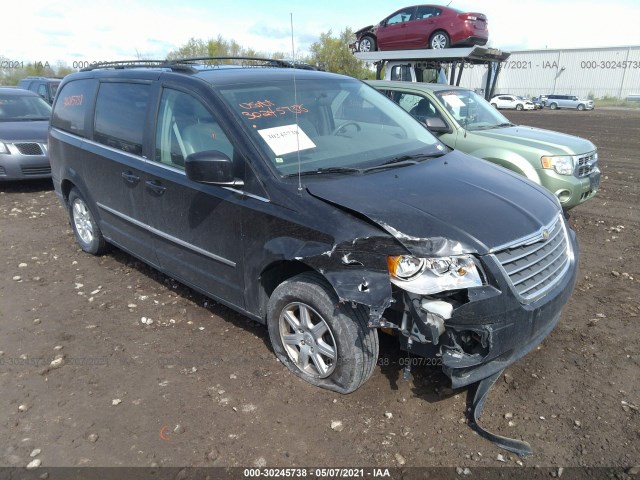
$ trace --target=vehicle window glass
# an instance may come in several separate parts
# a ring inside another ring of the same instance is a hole
[[[95,125],[94,140],[108,146],[137,155],[142,155],[142,143],[149,96],[150,86],[145,84],[129,83],[105,83],[100,84],[96,102]]]
[[[402,11],[398,12],[387,19],[386,24],[391,25],[406,22],[410,20],[415,9],[415,6],[410,8],[404,9]]]
[[[88,134],[88,124],[86,120],[86,114],[93,97],[95,90],[96,84],[93,80],[88,79],[68,82],[61,91],[58,99],[55,105],[51,121],[52,126],[60,129],[86,138]]]
[[[391,77],[390,75],[391,80],[406,81],[412,81],[411,74],[410,65],[393,65],[391,72]]]
[[[386,97],[367,85],[355,80],[315,79],[298,79],[295,93],[290,81],[277,81],[220,86],[219,90],[223,98],[255,143],[278,172],[284,176],[297,174],[299,168],[302,173],[328,168],[364,168],[381,164],[400,155],[422,152],[439,152],[443,147],[427,130]]]
[[[188,155],[204,151],[220,151],[233,160],[233,146],[211,114],[200,101],[188,94],[170,89],[164,89],[161,99],[156,128],[156,147],[155,160],[168,165],[183,169],[185,159]]]
[[[398,103],[404,109],[417,119],[423,123],[427,121],[427,119],[439,118],[443,120],[441,116],[431,101],[424,97],[408,93],[401,93],[398,99]]]
[[[416,20],[424,19],[432,17],[437,15],[436,10],[435,8],[428,6],[418,6],[416,13]]]
[[[456,120],[462,127],[470,131],[475,130],[489,129],[510,124],[509,120],[494,108],[483,98],[472,91],[466,90],[443,90],[434,92],[441,106],[447,110]]]
[[[46,97],[47,92],[46,90],[46,86],[43,84],[42,84],[38,86],[38,90],[37,91],[38,95],[43,96],[41,97]]]
[[[48,103],[38,96],[28,91],[29,94],[23,95],[4,95],[0,94],[0,122],[11,122],[24,121],[26,122],[38,120],[48,120],[51,112],[51,108]]]

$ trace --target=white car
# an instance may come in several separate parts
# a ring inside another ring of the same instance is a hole
[[[497,95],[490,100],[490,104],[494,107],[498,109],[515,109],[519,111],[522,110],[535,110],[535,106],[533,102],[520,96],[510,95]]]

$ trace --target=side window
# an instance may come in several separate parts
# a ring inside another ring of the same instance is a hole
[[[442,118],[431,101],[424,97],[407,93],[403,93],[398,102],[400,106],[421,122],[425,122],[428,118]]]
[[[72,81],[66,84],[61,91],[53,111],[51,122],[51,126],[87,138],[88,132],[87,111],[90,107],[95,92],[96,82],[90,79]]]
[[[142,148],[144,129],[146,119],[150,86],[146,84],[128,83],[105,83],[101,84],[98,93],[96,103],[94,140],[105,145],[136,155],[142,155]]]
[[[412,81],[411,74],[410,65],[394,65],[391,70],[390,78],[391,80],[406,81]]]
[[[418,6],[416,14],[416,20],[424,19],[433,17],[439,14],[439,11],[433,7],[424,5],[426,6]],[[435,12],[437,11],[438,13]]]
[[[391,25],[406,22],[410,20],[415,9],[415,7],[411,7],[398,12],[387,19],[386,24]]]
[[[185,159],[189,154],[205,151],[218,150],[233,160],[233,146],[216,121],[210,113],[199,100],[186,93],[170,89],[164,89],[161,99],[156,128],[156,137],[155,160],[164,164],[183,169]]]
[[[37,93],[37,94],[41,96],[43,98],[47,99],[47,93],[46,86],[45,84],[41,84],[38,86]]]

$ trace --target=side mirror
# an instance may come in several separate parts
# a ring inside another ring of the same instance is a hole
[[[233,162],[228,156],[221,152],[216,150],[210,150],[191,154],[186,157],[185,162],[185,170],[187,178],[196,182],[220,185],[237,186],[243,186],[242,180],[234,178],[234,166]]]
[[[450,127],[440,118],[437,117],[433,118],[431,117],[426,119],[424,123],[429,131],[433,133],[451,133],[452,131]]]

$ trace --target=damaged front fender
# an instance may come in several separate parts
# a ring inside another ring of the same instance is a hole
[[[369,308],[369,326],[380,326],[383,313],[392,303],[392,288],[386,260],[388,254],[407,253],[394,239],[382,234],[342,241],[334,244],[310,240],[306,241],[290,237],[280,237],[271,239],[265,246],[271,258],[276,258],[280,261],[294,261],[299,262],[320,273],[332,286],[341,302],[361,304]]]

